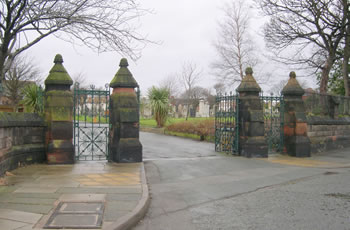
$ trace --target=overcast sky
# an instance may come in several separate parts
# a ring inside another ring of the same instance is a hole
[[[148,44],[142,53],[142,57],[136,62],[129,60],[129,68],[141,87],[141,91],[145,94],[146,90],[153,85],[157,85],[162,79],[171,74],[179,72],[184,62],[190,61],[197,64],[198,67],[203,70],[203,80],[199,83],[202,87],[209,88],[215,84],[215,78],[211,74],[209,66],[215,56],[215,51],[212,44],[217,35],[217,23],[222,15],[222,11],[220,9],[226,0],[178,0],[174,1],[156,0],[141,0],[142,8],[152,9],[154,13],[143,17],[141,20],[142,26],[140,30],[141,33],[147,35],[150,40],[161,42],[159,45],[155,44]],[[53,65],[53,61],[55,54],[59,53],[63,55],[64,65],[71,76],[81,73],[86,77],[88,83],[93,83],[98,87],[110,82],[119,68],[119,62],[122,56],[117,53],[113,52],[99,54],[95,53],[87,48],[73,45],[52,36],[43,40],[28,51],[26,55],[33,58],[42,71],[44,80],[47,76],[49,71]],[[255,11],[252,15],[252,37],[256,40],[262,43],[262,39],[258,34],[262,25],[262,21]],[[277,82],[281,79],[287,79],[289,70],[285,70],[283,74],[274,75],[269,84],[262,86],[266,92],[273,82]]]

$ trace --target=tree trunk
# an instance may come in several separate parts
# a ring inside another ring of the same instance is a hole
[[[329,74],[332,67],[334,63],[334,58],[331,56],[329,56],[326,61],[325,65],[323,67],[321,76],[320,89],[320,93],[327,93],[327,90],[329,78]]]
[[[5,77],[5,67],[6,55],[2,52],[0,51],[1,52],[0,55],[0,83],[2,82]]]
[[[350,49],[350,25],[348,25],[347,28],[346,33],[344,50],[343,65],[343,76],[344,82],[345,96],[350,96],[350,92],[349,77],[349,67]],[[350,19],[348,21],[350,24]]]
[[[187,121],[189,116],[190,106],[188,102],[187,107],[186,120]]]

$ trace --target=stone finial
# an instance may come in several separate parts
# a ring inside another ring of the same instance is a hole
[[[302,96],[305,92],[300,85],[296,78],[296,74],[295,72],[291,72],[289,75],[290,78],[288,82],[285,87],[284,87],[282,91],[282,95],[291,95]]]
[[[248,75],[252,75],[253,73],[253,69],[251,67],[247,67],[245,71],[245,74]]]
[[[118,66],[123,67],[128,67],[129,66],[128,62],[126,58],[122,58],[120,62],[120,65]]]
[[[115,88],[134,88],[138,87],[138,84],[131,73],[128,68],[128,62],[126,58],[122,58],[120,62],[120,68],[116,74],[113,79],[110,83],[110,87]]]
[[[63,58],[61,54],[56,54],[54,61],[55,64],[62,64],[63,62]]]
[[[297,79],[296,78],[296,74],[293,70],[292,73],[291,71],[289,75],[290,77],[291,78]]]
[[[241,93],[242,92],[261,92],[261,88],[260,87],[253,76],[253,70],[251,67],[247,67],[245,71],[246,75],[243,79],[237,90],[237,91]]]
[[[50,71],[48,76],[45,81],[45,85],[69,85],[69,86],[73,84],[73,82],[71,78],[66,70],[63,65],[63,60],[62,55],[58,54],[57,54],[54,59],[54,65]]]

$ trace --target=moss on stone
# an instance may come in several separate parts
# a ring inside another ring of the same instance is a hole
[[[121,107],[130,108],[134,108],[138,106],[138,104],[136,96],[134,93],[124,92],[120,93],[112,94],[111,97],[113,105],[113,108]]]
[[[45,93],[46,96],[71,96],[73,99],[73,93],[70,91],[53,90],[52,90]]]
[[[127,59],[123,58],[120,62],[120,68],[116,74],[113,79],[110,83],[110,87],[115,88],[119,87],[122,88],[134,88],[138,87],[138,84],[131,73],[127,67],[128,67],[128,64]]]
[[[59,95],[48,95],[46,96],[45,107],[61,107],[59,106],[68,107],[73,107],[73,100],[72,96],[68,94],[68,95],[61,94]]]
[[[44,121],[38,114],[30,113],[18,113],[4,112],[0,112],[0,127],[11,127],[20,126],[18,127],[27,126],[45,126]]]
[[[283,89],[282,91],[282,95],[302,96],[305,92],[303,88],[300,85],[296,78],[296,74],[295,72],[291,72],[289,76],[290,76],[290,78],[287,84]]]
[[[50,71],[48,76],[45,81],[45,85],[72,85],[73,83],[72,79],[71,78],[66,70],[63,65],[63,59],[61,55],[59,54],[57,54],[54,61],[55,64],[54,65]]]
[[[71,108],[63,107],[55,107],[50,109],[51,113],[51,121],[72,121],[73,119]]]
[[[253,71],[251,67],[248,67],[246,70],[246,75],[243,79],[237,90],[237,91],[241,93],[244,92],[261,92],[261,88],[260,87],[253,76]]]

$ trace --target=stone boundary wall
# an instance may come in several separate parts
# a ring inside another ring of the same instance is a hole
[[[322,117],[308,117],[308,136],[311,142],[311,152],[314,153],[320,152],[328,150],[342,148],[346,147],[350,147],[350,117],[345,117],[334,119]]]
[[[41,117],[35,114],[23,113],[14,113],[0,112],[0,177],[7,171],[13,170],[20,166],[35,163],[40,163],[46,160],[45,149],[45,122]]]

